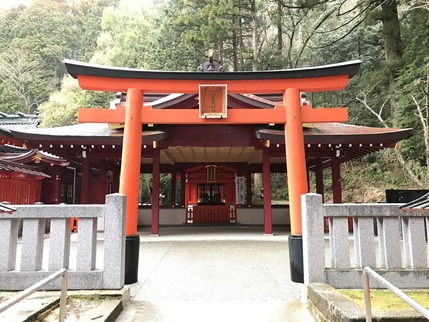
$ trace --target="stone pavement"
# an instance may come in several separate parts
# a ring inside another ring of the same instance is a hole
[[[274,227],[274,235],[263,235],[263,227],[243,226],[207,226],[193,227],[185,226],[161,227],[159,237],[150,236],[149,228],[139,231],[141,238],[140,250],[139,281],[131,286],[131,300],[116,320],[120,322],[131,321],[265,321],[316,321],[300,300],[305,291],[304,285],[290,282],[288,247],[288,233],[286,228]]]

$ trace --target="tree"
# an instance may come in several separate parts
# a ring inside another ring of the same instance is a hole
[[[41,0],[35,0],[28,8],[20,7],[7,11],[4,15],[7,23],[0,25],[5,32],[0,34],[0,43],[4,48],[1,58],[2,64],[1,73],[2,81],[0,87],[4,95],[0,96],[0,103],[10,110],[28,112],[37,108],[37,104],[48,99],[50,93],[58,88],[65,71],[62,60],[69,55],[72,36],[71,18],[68,14],[68,6],[66,1]]]
[[[96,40],[102,31],[102,27],[101,23],[103,11],[107,8],[112,7],[118,7],[120,0],[80,0],[72,6],[73,23],[75,35],[73,50],[71,58],[83,61],[89,61],[94,54],[97,48],[97,44]]]
[[[31,113],[37,110],[38,104],[38,100],[41,96],[40,93],[46,86],[45,80],[41,77],[43,74],[43,62],[35,59],[31,60],[28,53],[24,50],[13,49],[0,53],[0,74],[1,86],[3,94],[2,96],[5,101],[3,105],[3,110],[11,112],[18,110],[27,113]]]
[[[103,108],[109,106],[109,102],[114,99],[114,95],[111,93],[92,91],[83,91],[79,86],[77,81],[70,76],[66,76],[63,80],[61,90],[54,92],[50,97],[48,101],[40,105],[39,110],[40,111],[41,127],[51,127],[71,125],[77,123],[78,109],[81,107],[94,107]]]
[[[39,109],[41,121],[41,127],[47,127],[71,125],[77,123],[78,105],[77,106],[78,97],[80,90],[76,80],[69,76],[64,78],[61,91],[54,92],[51,96],[48,102],[42,103]]]
[[[118,66],[148,69],[150,65],[152,48],[153,46],[155,29],[152,24],[153,19],[147,11],[143,9],[137,12],[131,10],[127,7],[122,5],[117,8],[111,7],[106,8],[103,12],[101,23],[102,30],[97,40],[97,48],[91,61],[97,63]]]

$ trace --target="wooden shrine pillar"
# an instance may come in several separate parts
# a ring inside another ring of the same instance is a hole
[[[322,201],[324,198],[324,190],[323,173],[323,169],[322,158],[317,158],[316,160],[315,169],[316,193],[322,195]]]
[[[177,179],[177,175],[176,171],[173,171],[171,175],[171,200],[170,204],[174,207],[176,204],[176,191]]]
[[[180,204],[183,208],[186,204],[185,198],[186,182],[186,171],[182,171],[181,174],[181,182],[180,199]]]
[[[271,182],[270,161],[269,148],[264,146],[262,151],[263,153],[262,157],[263,167],[263,187],[264,191],[263,195],[264,207],[264,234],[272,234],[272,219],[271,196]]]
[[[80,203],[83,204],[88,204],[89,202],[89,193],[90,173],[90,160],[87,158],[83,158],[82,161],[82,169],[81,186],[81,190]]]
[[[111,193],[118,193],[119,191],[120,174],[120,170],[115,168],[113,171],[112,185],[112,189]]]
[[[247,205],[251,205],[252,203],[252,193],[251,178],[251,174],[248,170],[246,173],[246,185],[247,201]]]
[[[160,176],[160,148],[153,148],[153,162],[152,194],[152,210],[151,231],[151,235],[155,235],[155,236],[159,235],[159,210]]]
[[[307,171],[302,122],[300,90],[296,88],[290,88],[285,91],[283,98],[286,111],[285,137],[286,151],[286,160],[289,196],[290,223],[291,227],[291,235],[289,238],[289,253],[290,259],[291,281],[304,283],[303,260],[302,226],[301,209],[301,195],[308,193],[307,175]]]
[[[331,158],[332,174],[332,187],[333,199],[333,203],[342,203],[342,195],[341,180],[340,165],[340,161],[338,157],[334,156]]]
[[[140,180],[141,152],[142,135],[141,112],[143,104],[143,91],[136,88],[130,88],[127,92],[127,97],[125,113],[125,122],[121,163],[120,184],[119,192],[127,196],[126,203],[126,249],[125,272],[125,283],[130,284],[138,281],[138,267],[140,239],[137,234],[138,216],[138,199]]]
[[[98,203],[100,204],[104,204],[105,202],[106,193],[107,187],[107,168],[106,164],[102,163],[99,168],[100,172],[99,178],[98,193],[99,191],[98,198]]]
[[[335,155],[333,155],[331,159],[332,175],[332,185],[333,203],[342,203],[342,195],[341,174],[341,163],[339,158]],[[348,217],[348,223],[349,231],[353,231],[353,222],[352,217]]]

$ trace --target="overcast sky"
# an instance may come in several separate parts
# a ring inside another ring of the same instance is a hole
[[[30,1],[32,0],[0,0],[0,8],[3,9],[8,9],[14,6],[16,6],[20,4],[24,4],[27,5],[32,2]]]
[[[20,4],[28,5],[30,4],[32,0],[0,0],[0,9],[9,9],[12,7],[17,6]],[[122,2],[124,2],[129,5],[128,6],[132,7],[136,7],[138,8],[142,6],[144,4],[146,8],[150,8],[152,6],[153,0],[122,0]]]

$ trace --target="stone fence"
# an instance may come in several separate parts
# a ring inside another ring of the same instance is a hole
[[[424,210],[416,210],[405,212],[398,208],[402,204],[323,204],[321,195],[315,194],[307,194],[302,196],[304,277],[304,283],[326,283],[336,288],[363,288],[363,282],[362,270],[366,266],[370,267],[397,287],[402,288],[429,288],[428,248],[426,238],[429,229],[428,220],[429,212]],[[325,238],[324,229],[324,215],[329,223],[329,238]],[[353,222],[353,232],[349,233],[349,216]],[[371,287],[382,287],[377,282],[371,282]]]
[[[0,213],[0,290],[23,290],[62,268],[69,269],[71,256],[71,239],[70,220],[74,217],[79,218],[76,248],[72,247],[77,256],[72,260],[76,267],[69,270],[69,276],[68,289],[121,289],[124,285],[125,255],[125,212],[126,196],[118,194],[106,195],[106,205],[13,205],[17,210],[11,214],[5,213]],[[99,255],[103,254],[103,269],[96,269],[97,241],[97,220],[104,217],[104,241],[103,248]],[[18,222],[20,218],[23,222],[22,242],[18,237]],[[45,237],[45,223],[46,219],[50,219],[50,235]],[[60,289],[59,283],[48,284],[47,289]],[[47,265],[43,264],[43,258],[47,258]]]

